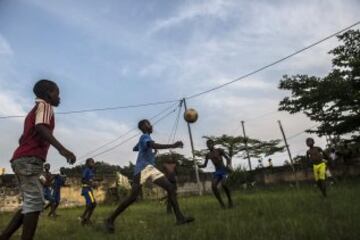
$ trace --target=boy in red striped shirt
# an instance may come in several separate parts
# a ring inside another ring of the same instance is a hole
[[[55,124],[54,112],[52,106],[56,107],[60,104],[59,89],[55,82],[48,80],[40,80],[34,86],[33,91],[36,96],[35,105],[26,117],[24,124],[24,130],[19,142],[19,146],[15,151],[11,161],[11,165],[16,176],[19,182],[20,191],[23,197],[23,207],[18,211],[0,236],[0,240],[6,240],[10,238],[17,229],[23,225],[22,240],[29,240],[33,239],[36,229],[40,212],[43,210],[44,202],[43,190],[39,179],[50,145],[56,148],[62,156],[66,158],[68,163],[73,164],[76,160],[75,155],[64,147],[53,135]]]

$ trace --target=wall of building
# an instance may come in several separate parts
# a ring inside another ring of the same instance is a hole
[[[119,201],[126,196],[126,189],[130,189],[130,185],[126,178],[114,174],[114,176],[101,176],[98,188],[93,191],[98,203]],[[13,175],[4,175],[0,177],[0,212],[5,211],[13,211],[21,206],[22,202],[17,185],[16,177]],[[257,169],[252,172],[253,180],[258,184],[267,185],[271,184],[294,183],[295,177],[289,166],[280,167]],[[61,203],[61,207],[68,207],[81,206],[85,204],[83,197],[81,195],[81,183],[80,178],[68,178],[67,181],[68,186],[62,188],[61,194],[62,196]],[[178,195],[185,196],[197,194],[199,189],[194,176],[180,176],[178,179]],[[160,199],[166,196],[165,192],[161,189],[152,184],[145,184],[142,195],[143,199]],[[352,166],[339,166],[332,173],[336,176],[342,177],[360,176],[360,165],[354,165]],[[212,173],[204,173],[200,175],[201,179],[201,188],[204,193],[211,193],[211,185]],[[301,169],[296,171],[296,176],[299,181],[313,181],[313,174],[311,169]],[[122,194],[119,194],[119,189],[123,189]]]

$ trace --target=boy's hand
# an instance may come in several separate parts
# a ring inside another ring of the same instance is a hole
[[[184,145],[182,141],[178,141],[174,143],[174,148],[183,148]]]
[[[66,161],[70,164],[74,164],[76,161],[76,156],[70,151],[64,148],[64,149],[60,151],[60,154],[68,160]]]

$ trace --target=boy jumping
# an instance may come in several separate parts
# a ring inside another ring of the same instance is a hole
[[[223,188],[228,199],[228,204],[229,208],[233,208],[233,204],[230,191],[225,182],[229,172],[231,168],[230,163],[230,157],[226,154],[224,150],[219,148],[215,148],[213,140],[209,139],[206,143],[209,150],[208,154],[206,155],[204,164],[200,165],[199,164],[199,168],[204,168],[207,166],[209,158],[211,160],[215,167],[215,171],[213,175],[212,188],[212,190],[215,196],[219,202],[222,208],[225,208],[225,205],[221,197],[220,193],[218,189],[218,186],[221,182],[222,188]],[[225,158],[227,162],[227,166],[225,166],[223,161],[223,157]]]
[[[62,156],[66,158],[68,163],[74,164],[76,160],[75,155],[64,147],[53,135],[53,131],[55,126],[55,120],[52,106],[56,107],[60,104],[59,89],[55,82],[47,80],[40,80],[34,86],[33,91],[36,97],[35,105],[25,119],[23,133],[19,141],[19,146],[15,151],[11,161],[12,168],[19,182],[20,191],[23,197],[23,208],[16,212],[9,224],[0,236],[0,240],[8,240],[22,225],[23,227],[21,240],[29,240],[33,239],[36,230],[40,212],[43,210],[44,202],[43,190],[39,178],[42,172],[44,163],[45,162],[50,145],[56,148]]]
[[[105,227],[108,233],[113,233],[115,229],[114,223],[117,217],[133,203],[135,202],[143,184],[149,179],[153,182],[167,191],[169,198],[177,220],[177,224],[185,224],[194,221],[194,218],[190,217],[185,217],[180,210],[176,196],[175,187],[168,180],[155,166],[155,159],[154,150],[176,148],[182,148],[184,144],[180,141],[173,144],[158,144],[153,141],[150,136],[153,132],[153,128],[150,122],[145,119],[138,122],[138,127],[143,133],[139,140],[138,144],[134,147],[133,151],[138,151],[138,156],[135,168],[134,176],[131,193],[105,221]]]

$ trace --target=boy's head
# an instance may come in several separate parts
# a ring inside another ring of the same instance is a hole
[[[138,127],[143,133],[147,133],[151,134],[153,132],[153,128],[149,120],[145,119],[144,119],[140,121],[139,120]]]
[[[209,150],[212,150],[214,147],[214,141],[210,139],[208,140],[207,140],[206,144]]]
[[[63,167],[61,167],[59,171],[60,173],[60,175],[65,175],[65,168]]]
[[[42,99],[50,104],[55,107],[59,105],[60,104],[59,89],[56,83],[52,81],[43,79],[44,80],[39,80],[34,86],[33,91],[36,97],[40,99]]]
[[[306,145],[309,147],[313,147],[314,143],[314,139],[312,138],[307,138],[306,141]]]
[[[50,164],[49,163],[45,163],[44,166],[44,170],[47,172],[49,172],[50,168]]]
[[[88,158],[86,161],[86,166],[90,168],[93,168],[95,165],[95,160],[92,158]]]

